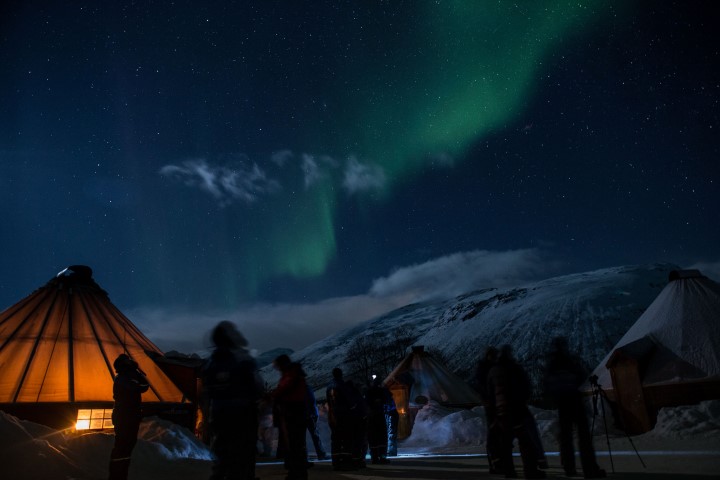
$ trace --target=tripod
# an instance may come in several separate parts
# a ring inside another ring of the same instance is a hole
[[[595,419],[598,413],[598,402],[599,400],[605,432],[605,435],[611,466],[612,473],[615,473],[611,447],[609,437],[605,412],[604,401],[611,403],[598,381],[598,375],[594,375],[589,378],[591,384],[593,401],[593,417],[591,431],[591,436],[594,431]],[[634,444],[631,438],[626,431],[621,419],[620,418],[621,427],[639,460],[643,467],[646,468],[645,464]]]

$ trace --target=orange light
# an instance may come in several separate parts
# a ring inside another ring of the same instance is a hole
[[[85,430],[89,429],[90,425],[90,420],[78,420],[75,425],[75,429],[79,431],[81,430]]]
[[[75,429],[76,431],[85,430],[95,430],[110,429],[114,428],[112,421],[112,409],[79,409]]]

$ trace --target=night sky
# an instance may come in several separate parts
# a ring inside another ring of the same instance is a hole
[[[718,281],[720,274],[720,58],[716,2],[630,1],[248,1],[236,2],[101,2],[9,1],[0,6],[0,310],[10,306],[70,264],[87,264],[115,303],[163,349],[198,350],[216,320],[235,320],[257,350],[280,346],[299,348],[341,327],[410,302],[610,266],[664,262],[699,268]]]

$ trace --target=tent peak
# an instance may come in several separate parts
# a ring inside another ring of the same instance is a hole
[[[89,280],[92,279],[92,270],[89,266],[81,265],[71,265],[59,272],[56,276],[56,278],[67,277],[74,277],[78,279],[85,279]]]
[[[97,284],[93,278],[93,271],[89,266],[83,265],[71,265],[56,274],[47,284],[47,287],[68,288],[71,292],[73,288],[86,290],[87,289],[99,292],[107,296],[107,293]]]

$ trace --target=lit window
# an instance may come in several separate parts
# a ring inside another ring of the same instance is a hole
[[[75,429],[78,430],[94,430],[111,429],[113,428],[112,419],[112,409],[79,409]]]

